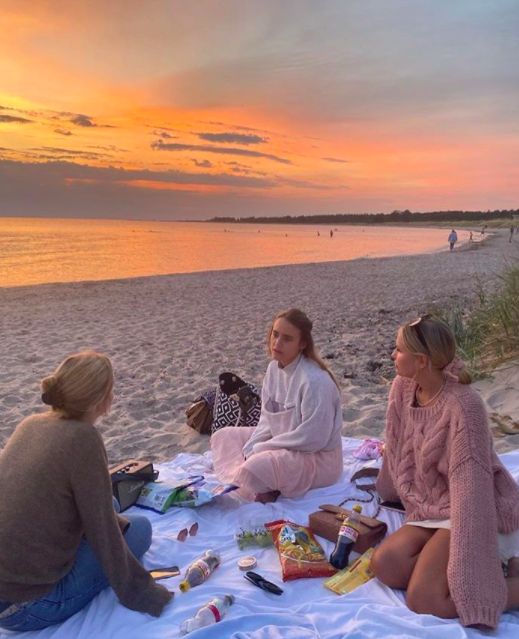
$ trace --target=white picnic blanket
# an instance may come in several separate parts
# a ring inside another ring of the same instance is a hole
[[[177,594],[159,619],[131,611],[120,605],[111,589],[106,589],[83,610],[62,624],[42,631],[24,633],[24,639],[171,639],[179,637],[179,625],[185,619],[194,615],[201,606],[217,595],[234,594],[235,602],[221,622],[189,634],[194,639],[353,639],[383,638],[458,639],[464,637],[494,637],[514,639],[519,636],[519,613],[504,613],[496,633],[487,633],[464,628],[455,620],[444,620],[428,615],[415,615],[405,606],[403,593],[384,587],[374,579],[350,594],[339,596],[324,587],[322,578],[296,580],[283,583],[277,552],[274,548],[239,550],[233,536],[240,526],[252,522],[265,522],[286,517],[298,523],[307,524],[309,514],[325,503],[338,504],[348,496],[363,498],[366,494],[357,491],[348,479],[359,468],[377,463],[356,461],[351,455],[361,440],[343,438],[344,473],[340,481],[332,487],[312,490],[303,498],[295,500],[279,499],[274,505],[244,504],[229,494],[196,510],[174,509],[163,515],[136,508],[127,511],[147,515],[153,523],[154,537],[152,545],[144,560],[147,567],[178,565],[182,575],[163,582]],[[177,588],[185,568],[209,547],[221,552],[222,563],[205,583],[182,594]],[[158,465],[161,479],[178,478],[190,474],[212,475],[211,455],[181,453],[170,462]],[[256,571],[283,588],[284,592],[280,597],[263,591],[246,581],[237,566],[237,559],[253,553],[259,562]],[[519,481],[519,451],[500,456],[514,476]],[[183,542],[176,541],[177,532],[195,521],[199,523],[199,533]],[[401,524],[401,515],[382,510],[379,517],[387,522],[391,532]],[[15,634],[0,630],[0,639],[13,638]],[[319,539],[328,554],[332,548],[332,543]],[[365,514],[373,514],[374,505],[364,507]]]

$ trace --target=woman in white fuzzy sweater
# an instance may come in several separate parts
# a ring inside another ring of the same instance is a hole
[[[342,472],[342,446],[341,441],[342,413],[340,395],[334,377],[316,351],[312,336],[312,323],[304,313],[296,308],[278,313],[268,332],[267,349],[272,360],[267,369],[262,388],[262,408],[258,426],[254,428],[223,428],[212,436],[211,445],[215,470],[220,479],[238,485],[240,494],[245,498],[265,503],[276,499],[280,494],[290,498],[299,497],[312,488],[327,486],[337,482]]]

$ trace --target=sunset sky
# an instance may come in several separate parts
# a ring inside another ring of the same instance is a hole
[[[239,216],[326,213],[387,212],[397,209],[421,210],[518,208],[519,202],[519,6],[517,0],[153,0],[56,0],[0,1],[0,215],[169,219],[202,219],[217,215]]]

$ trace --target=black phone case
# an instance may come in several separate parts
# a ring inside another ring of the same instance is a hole
[[[405,508],[401,502],[397,501],[383,501],[379,504],[381,508],[385,508],[389,510],[393,510],[398,512],[405,513]]]

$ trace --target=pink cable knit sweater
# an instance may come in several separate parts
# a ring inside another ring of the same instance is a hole
[[[382,468],[377,483],[378,492],[383,499],[400,499],[406,508],[406,521],[451,519],[450,553],[447,574],[450,592],[463,626],[479,624],[495,628],[506,605],[507,590],[498,555],[497,533],[509,533],[519,528],[519,488],[494,451],[485,408],[478,394],[470,386],[447,380],[444,390],[434,403],[427,407],[413,407],[416,387],[415,381],[397,376],[390,391],[386,427],[386,445]]]

